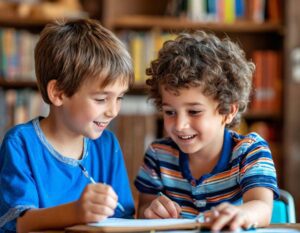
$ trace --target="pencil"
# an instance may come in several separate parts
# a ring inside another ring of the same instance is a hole
[[[90,176],[88,172],[82,164],[78,163],[79,166],[83,173],[85,177],[89,179],[91,183],[96,184],[96,181]],[[117,203],[117,207],[123,212],[125,212],[125,210],[123,206],[118,202]]]

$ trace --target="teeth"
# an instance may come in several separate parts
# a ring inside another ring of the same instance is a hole
[[[95,124],[97,124],[97,126],[105,126],[106,124],[106,123],[94,121]]]
[[[182,139],[186,140],[191,139],[195,137],[195,135],[190,135],[192,136],[177,136],[181,139]]]

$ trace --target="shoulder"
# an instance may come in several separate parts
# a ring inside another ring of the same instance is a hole
[[[236,157],[243,155],[248,155],[246,154],[254,153],[258,154],[258,152],[263,152],[266,154],[271,154],[271,152],[268,144],[266,140],[262,138],[258,133],[252,132],[246,135],[242,135],[237,133],[238,132],[230,131],[233,141],[233,156]]]
[[[4,137],[3,142],[4,143],[11,141],[17,142],[18,141],[26,141],[30,139],[35,132],[33,124],[33,120],[23,124],[19,124],[15,126],[8,130]]]

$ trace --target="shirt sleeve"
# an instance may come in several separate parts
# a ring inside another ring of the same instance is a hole
[[[254,140],[249,144],[243,157],[241,163],[240,183],[243,191],[243,193],[255,187],[263,187],[271,189],[274,193],[275,198],[278,198],[279,192],[277,182],[276,172],[275,168],[270,149],[266,141],[262,139],[258,134],[254,134]]]
[[[163,191],[163,184],[161,178],[159,166],[159,161],[158,161],[156,152],[152,146],[151,144],[146,151],[143,163],[139,170],[138,174],[135,180],[135,185],[139,192],[143,193],[152,194],[157,194],[161,191]]]
[[[1,145],[0,154],[0,228],[7,231],[16,231],[16,218],[25,210],[38,207],[38,197],[34,179],[31,174],[28,162],[26,158],[26,151],[24,151],[23,146],[20,139],[16,137],[6,137]]]

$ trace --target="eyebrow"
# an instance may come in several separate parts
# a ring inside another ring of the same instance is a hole
[[[186,103],[183,105],[190,106],[205,106],[202,104],[197,102],[193,102],[191,103]],[[162,106],[170,106],[170,104],[164,103],[162,103]]]
[[[98,94],[107,95],[112,93],[114,92],[106,91],[93,91],[95,92],[90,93],[94,95]],[[120,95],[125,94],[127,91],[128,93],[128,87],[127,89],[121,92],[120,91]]]

